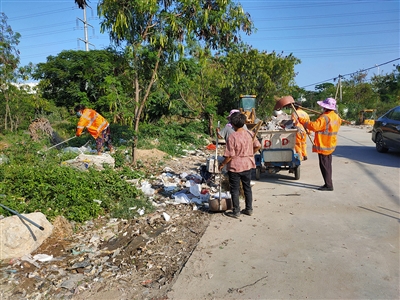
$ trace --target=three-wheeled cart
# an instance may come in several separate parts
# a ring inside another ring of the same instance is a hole
[[[283,170],[288,170],[289,172],[294,174],[294,179],[297,180],[300,178],[300,166],[301,162],[299,156],[294,150],[296,138],[297,129],[289,129],[285,130],[259,130],[256,137],[260,140],[261,146],[260,153],[255,155],[256,171],[256,179],[259,180],[262,173],[267,172],[270,174],[276,173]]]

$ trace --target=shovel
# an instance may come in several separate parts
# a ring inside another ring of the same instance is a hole
[[[64,141],[50,147],[45,150],[45,152],[46,152],[51,149],[58,146],[71,140],[77,137],[75,136],[72,137]],[[39,155],[41,152],[42,151],[38,151]]]

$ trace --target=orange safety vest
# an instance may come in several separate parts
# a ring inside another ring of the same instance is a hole
[[[312,122],[308,122],[304,123],[304,127],[310,130],[315,132],[314,143],[313,148],[313,152],[316,152],[320,154],[327,155],[331,154],[335,150],[337,143],[337,136],[341,123],[341,119],[335,111],[327,111],[322,114],[316,121]]]
[[[299,129],[298,130],[301,134],[306,132],[305,131],[304,126],[298,121],[298,117],[306,122],[309,122],[310,120],[309,116],[305,111],[301,109],[297,109],[295,113],[294,111],[291,116],[295,126]]]
[[[78,136],[80,136],[85,127],[88,131],[95,139],[97,139],[101,132],[109,126],[109,124],[105,118],[94,110],[92,109],[84,109],[82,115],[79,120],[77,125],[76,134]]]

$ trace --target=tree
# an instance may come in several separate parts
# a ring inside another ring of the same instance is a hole
[[[360,110],[367,109],[371,109],[376,108],[378,101],[378,95],[374,92],[371,84],[366,81],[367,76],[367,72],[359,72],[350,76],[350,80],[343,80],[343,94],[342,103],[346,110],[346,118],[358,120]]]
[[[101,0],[98,5],[98,16],[102,18],[101,27],[102,32],[108,31],[111,39],[118,45],[126,46],[132,73],[132,86],[134,90],[134,130],[138,133],[142,113],[158,79],[159,66],[173,61],[184,53],[184,47],[192,41],[198,41],[206,48],[216,50],[221,49],[226,50],[241,39],[239,33],[243,30],[247,35],[252,32],[253,26],[249,15],[245,14],[242,7],[230,0],[126,0],[122,1],[108,0]],[[146,67],[151,68],[150,77],[145,77],[140,72],[143,68],[143,62],[141,58],[144,52],[154,57],[154,61]],[[135,143],[133,143],[133,157],[135,149]]]
[[[15,124],[12,112],[10,108],[10,103],[18,90],[15,85],[19,76],[18,71],[19,61],[20,63],[19,54],[19,50],[16,48],[19,43],[20,34],[13,32],[12,28],[7,23],[7,17],[3,12],[0,15],[0,90],[3,97],[4,105],[4,129],[13,131],[15,128]]]
[[[229,52],[225,57],[221,57],[229,84],[228,88],[231,92],[223,102],[225,112],[233,108],[237,108],[239,96],[241,94],[253,94],[257,95],[258,104],[257,111],[257,115],[264,116],[271,112],[275,104],[274,98],[279,98],[292,92],[295,74],[293,67],[301,61],[290,54],[286,56],[274,52],[270,53],[251,48],[247,46],[243,46]]]
[[[178,60],[160,69],[158,82],[165,94],[168,102],[161,100],[158,106],[160,108],[165,103],[164,114],[173,117],[182,121],[189,120],[203,120],[208,121],[208,133],[213,136],[213,122],[222,88],[226,85],[226,77],[223,73],[223,66],[221,60],[212,56],[211,51],[203,48],[197,43],[186,45],[186,55]]]
[[[377,75],[372,77],[371,82],[373,90],[379,95],[379,102],[377,107],[377,115],[381,115],[389,109],[400,103],[400,65],[394,65],[395,69],[391,73],[384,75]]]
[[[72,108],[77,104],[81,103],[100,111],[106,113],[114,110],[113,117],[120,112],[115,110],[117,99],[125,98],[125,89],[120,81],[120,72],[119,65],[120,55],[109,49],[107,50],[75,51],[70,50],[63,51],[56,56],[49,56],[46,63],[39,63],[31,76],[37,80],[41,80],[39,84],[40,89],[44,98],[52,102],[58,106],[64,106],[68,108]]]

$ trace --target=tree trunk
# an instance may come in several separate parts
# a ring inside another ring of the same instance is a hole
[[[149,97],[151,89],[156,80],[157,70],[158,72],[159,61],[161,54],[162,48],[159,48],[158,55],[157,53],[158,59],[154,67],[153,73],[151,79],[144,95],[140,101],[139,79],[137,73],[134,78],[135,92],[135,103],[136,101],[135,113],[134,128],[135,132],[139,132],[139,126],[142,112],[146,102]],[[132,149],[132,163],[136,165],[137,155],[137,141],[138,137],[136,135],[133,140]]]
[[[213,115],[208,113],[207,112],[208,119],[208,123],[209,133],[212,138],[214,134],[213,125]]]
[[[136,135],[133,139],[132,148],[132,164],[135,165],[136,165],[137,157],[137,141],[138,139]]]
[[[12,133],[13,129],[12,122],[12,118],[9,103],[9,102],[6,98],[5,117],[5,130],[6,130],[10,129]],[[9,123],[9,127],[8,125]]]
[[[4,120],[4,130],[7,130],[7,103],[6,105],[5,113]]]

